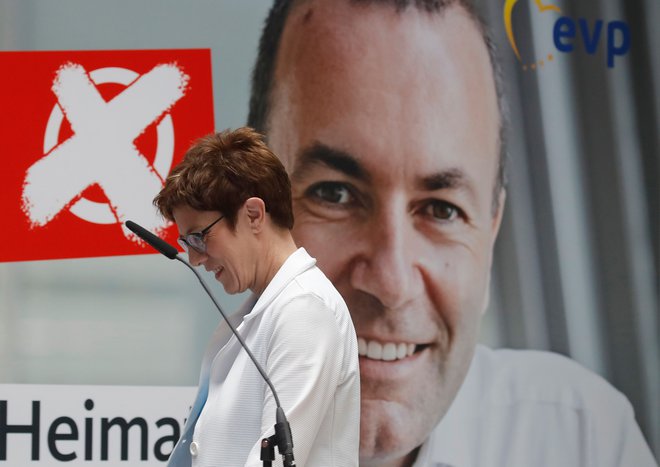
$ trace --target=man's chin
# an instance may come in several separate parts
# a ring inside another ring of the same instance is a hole
[[[401,461],[410,455],[414,456],[413,451],[423,443],[428,431],[423,423],[411,416],[410,408],[405,407],[393,401],[383,400],[367,400],[363,399],[361,405],[360,464],[365,466],[374,465],[383,465],[387,462]]]

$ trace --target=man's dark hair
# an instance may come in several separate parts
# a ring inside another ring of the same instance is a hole
[[[269,112],[272,103],[276,60],[285,24],[292,9],[302,1],[298,0],[275,0],[265,22],[259,44],[257,59],[253,70],[251,94],[249,108],[248,125],[267,136]],[[508,116],[503,90],[503,79],[494,43],[483,20],[469,0],[348,0],[352,3],[359,5],[371,4],[388,5],[401,12],[412,6],[430,13],[441,13],[451,6],[456,4],[464,8],[479,30],[487,48],[493,73],[500,117],[499,142],[500,149],[497,178],[494,193],[494,207],[498,207],[499,193],[506,184],[506,158],[505,129]]]

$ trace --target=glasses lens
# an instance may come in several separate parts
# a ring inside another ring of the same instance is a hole
[[[194,234],[188,234],[185,239],[187,244],[201,254],[206,252],[206,245],[202,237]]]
[[[188,252],[189,247],[185,239],[181,238],[177,238],[177,242],[185,252]]]

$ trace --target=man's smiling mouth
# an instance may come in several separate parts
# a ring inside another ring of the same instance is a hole
[[[412,343],[398,342],[400,343],[388,342],[382,342],[371,340],[367,340],[358,336],[358,350],[359,356],[373,360],[388,361],[400,360],[412,356],[415,352],[420,351],[429,346],[427,345],[417,345]]]

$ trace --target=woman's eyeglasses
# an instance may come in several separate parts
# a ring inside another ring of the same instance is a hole
[[[207,250],[207,246],[205,241],[205,237],[214,225],[224,218],[224,214],[199,232],[194,232],[184,235],[179,236],[177,240],[178,244],[188,253],[190,247],[201,254],[205,254]]]

